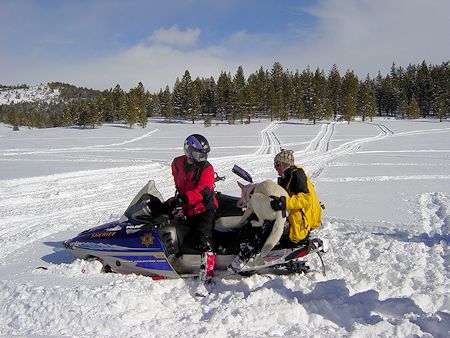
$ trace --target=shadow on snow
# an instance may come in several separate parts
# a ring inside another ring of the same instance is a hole
[[[394,325],[401,320],[408,320],[420,327],[422,331],[430,333],[435,337],[444,337],[450,328],[450,314],[443,312],[439,312],[432,314],[425,313],[411,298],[390,298],[380,301],[378,292],[374,290],[369,290],[351,295],[344,280],[331,280],[317,283],[313,291],[305,294],[301,291],[293,291],[285,286],[282,279],[272,279],[252,291],[244,281],[232,286],[223,286],[223,291],[243,292],[246,297],[262,289],[270,289],[289,300],[296,299],[308,312],[317,314],[350,332],[354,329],[354,324],[374,325],[382,321],[387,321]]]
[[[42,260],[48,263],[57,264],[67,263],[72,263],[75,259],[75,258],[69,251],[65,249],[62,241],[58,241],[60,242],[46,242],[42,243],[53,248],[53,252],[40,258],[42,259]]]

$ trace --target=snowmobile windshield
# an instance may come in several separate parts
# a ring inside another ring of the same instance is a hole
[[[134,198],[124,213],[124,215],[127,219],[144,220],[150,220],[154,217],[160,214],[162,209],[162,204],[163,198],[160,192],[156,188],[154,180],[150,180],[138,193]]]
[[[234,173],[246,181],[250,183],[254,183],[253,182],[251,175],[245,170],[237,165],[234,165],[232,169],[233,174]]]

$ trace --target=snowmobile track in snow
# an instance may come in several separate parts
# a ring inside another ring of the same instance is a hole
[[[274,132],[275,129],[277,129],[279,122],[272,122],[270,125],[261,131],[262,142],[260,146],[254,155],[269,154],[275,154],[279,152],[281,148],[281,143],[280,141]]]
[[[335,123],[334,122],[323,125],[321,130],[304,151],[299,152],[302,159],[302,165],[308,167],[312,167],[311,173],[311,178],[317,178],[328,164],[332,161],[341,156],[350,154],[358,150],[362,144],[382,139],[393,135],[393,132],[383,125],[377,124],[372,124],[380,130],[379,134],[373,137],[363,138],[346,142],[334,149],[330,149],[330,144],[334,131]]]

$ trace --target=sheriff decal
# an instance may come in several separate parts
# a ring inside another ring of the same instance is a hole
[[[96,233],[91,236],[91,238],[96,238],[111,237],[115,236],[116,232],[115,231],[113,232],[108,232]]]
[[[154,240],[154,238],[152,234],[150,233],[146,233],[148,234],[144,234],[141,238],[140,236],[141,242],[142,244],[147,246],[148,247],[153,244]]]

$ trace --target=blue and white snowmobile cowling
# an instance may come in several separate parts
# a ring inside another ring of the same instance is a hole
[[[180,277],[170,264],[167,257],[168,253],[160,239],[159,229],[167,225],[169,230],[168,216],[164,215],[154,218],[148,204],[150,200],[155,201],[154,197],[162,201],[162,197],[156,189],[152,180],[135,197],[120,220],[102,225],[82,232],[75,237],[64,242],[64,246],[72,252],[76,257],[84,259],[97,259],[101,261],[106,270],[124,273],[131,273],[172,278]]]
[[[84,259],[94,258],[100,260],[106,269],[123,273],[133,273],[154,276],[161,276],[169,278],[178,278],[179,276],[170,265],[167,258],[167,254],[159,238],[156,228],[136,224],[113,222],[99,227],[82,232],[76,237],[64,243],[65,247],[71,250],[76,257]]]

